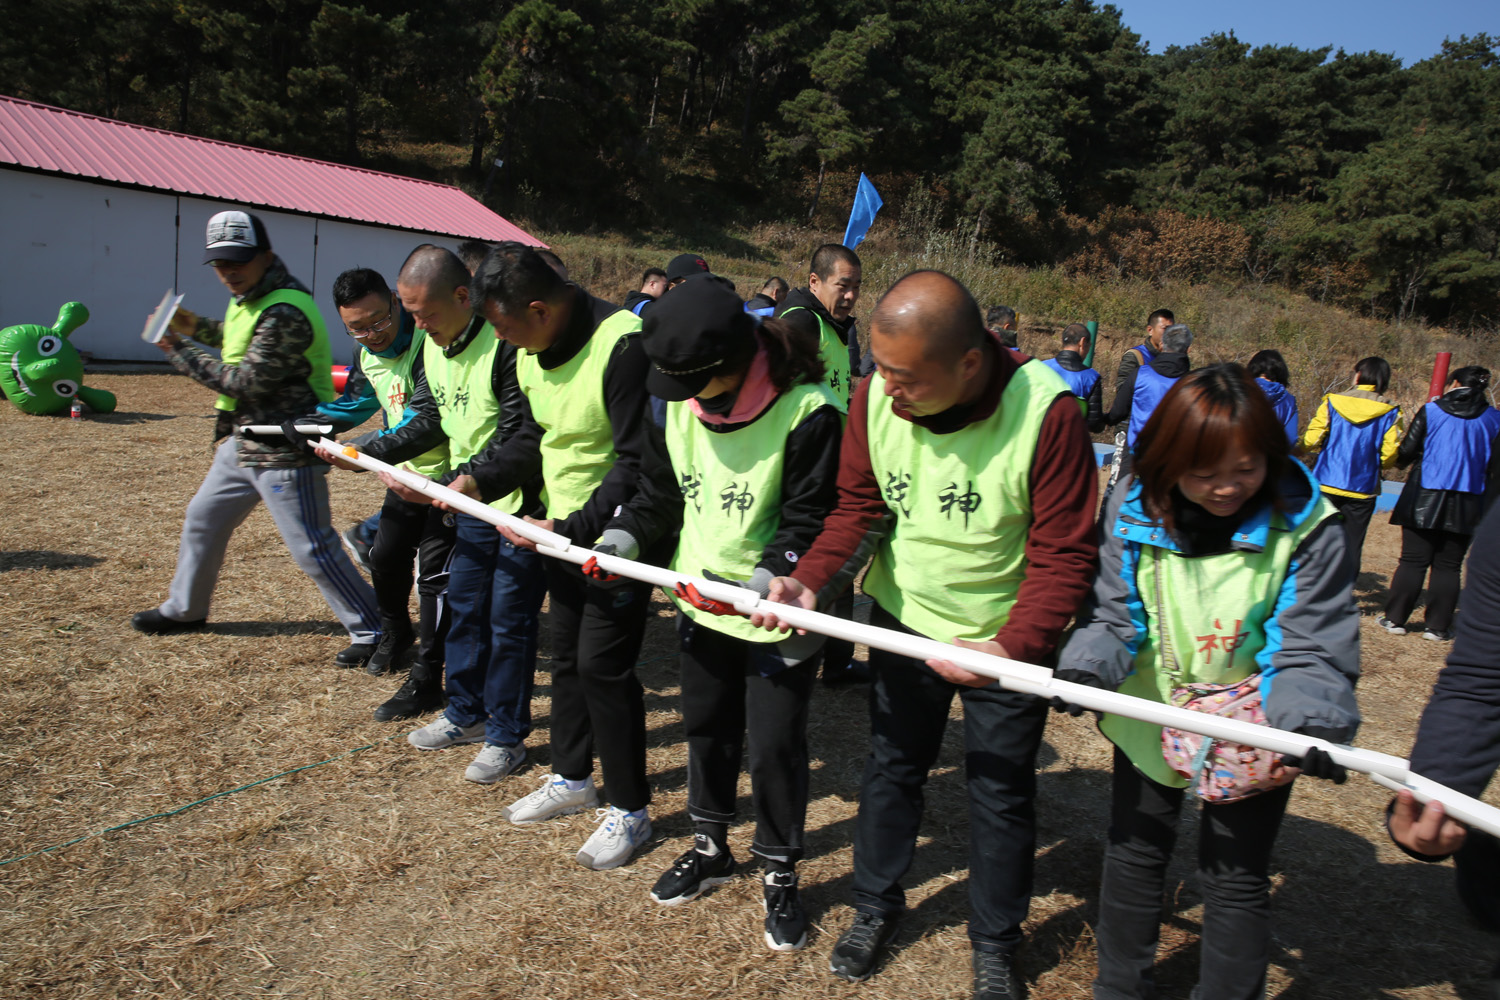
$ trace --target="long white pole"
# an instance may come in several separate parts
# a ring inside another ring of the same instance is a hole
[[[400,469],[325,437],[318,446],[363,469],[388,473],[408,487],[461,512],[509,530],[536,543],[539,552],[580,565],[594,558],[601,569],[670,590],[680,583],[692,583],[703,597],[728,603],[741,613],[768,612],[792,627],[871,646],[920,660],[943,659],[995,680],[1008,689],[1050,700],[1055,697],[1090,710],[1106,712],[1237,744],[1253,746],[1285,755],[1304,756],[1310,748],[1320,748],[1344,767],[1367,774],[1386,788],[1411,790],[1420,802],[1440,801],[1449,816],[1500,837],[1500,809],[1412,773],[1405,759],[1242,721],[1206,714],[1058,679],[1051,670],[922,637],[862,624],[794,606],[762,600],[753,590],[682,574],[572,544],[568,538],[497,510],[416,473]]]

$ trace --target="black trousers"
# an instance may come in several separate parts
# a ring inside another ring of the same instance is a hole
[[[1204,805],[1201,811],[1198,872],[1204,900],[1199,983],[1193,995],[1208,1000],[1263,1000],[1271,946],[1269,865],[1271,852],[1293,786],[1287,785],[1234,803]],[[1158,943],[1168,863],[1175,845],[1179,812],[1186,790],[1164,786],[1142,775],[1118,748],[1114,755],[1111,819],[1100,897],[1100,914],[1096,932],[1099,973],[1093,985],[1094,1000],[1143,1000],[1156,997],[1152,974]]]
[[[816,658],[788,667],[772,651],[773,644],[749,642],[695,622],[679,612],[680,662],[683,716],[689,748],[689,815],[696,821],[729,825],[734,819],[742,754],[747,742],[756,828],[751,851],[761,857],[790,864],[802,859],[809,776],[806,733],[810,695],[817,673]]]
[[[650,804],[650,791],[646,776],[644,692],[635,671],[650,602],[651,585],[632,582],[609,588],[591,585],[575,565],[548,558],[546,563],[550,600],[552,664],[551,739],[555,772],[570,780],[583,780],[593,772],[594,755],[598,756],[606,802],[620,809],[633,812]]]
[[[1439,530],[1403,527],[1400,561],[1392,579],[1386,615],[1397,624],[1404,625],[1415,607],[1430,566],[1431,570],[1425,620],[1426,630],[1443,632],[1451,629],[1460,591],[1462,563],[1472,539],[1470,535]]]
[[[1322,494],[1343,516],[1348,549],[1351,555],[1353,565],[1357,574],[1361,567],[1362,552],[1369,524],[1376,507],[1377,497],[1362,498],[1350,497],[1326,493]]]
[[[969,937],[976,950],[1010,953],[1019,945],[1034,883],[1036,759],[1047,717],[1047,704],[1035,698],[995,687],[965,688],[942,679],[922,662],[880,650],[871,649],[871,749],[866,763],[856,824],[853,886],[857,910],[879,914],[898,913],[905,905],[900,882],[912,863],[924,806],[923,787],[939,753],[953,696],[960,696],[964,707],[965,763],[969,818]],[[877,603],[872,609],[872,625],[908,631]]]
[[[430,505],[407,502],[388,489],[384,500],[379,524],[369,555],[372,582],[381,619],[410,624],[409,599],[413,584],[413,565],[417,565],[416,583],[419,600],[418,632],[420,648],[414,668],[420,674],[414,680],[440,684],[444,659],[444,642],[448,629],[448,610],[444,599],[448,582],[448,562],[455,542],[455,516]]]

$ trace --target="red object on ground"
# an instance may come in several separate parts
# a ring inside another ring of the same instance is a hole
[[[333,385],[336,392],[343,393],[345,389],[349,373],[349,366],[336,365],[332,367],[332,375]]]
[[[1432,402],[1441,396],[1448,381],[1448,374],[1451,361],[1451,352],[1439,352],[1436,356],[1432,379],[1429,387],[1428,402]]]

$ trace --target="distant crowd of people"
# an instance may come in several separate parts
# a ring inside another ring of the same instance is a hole
[[[872,602],[871,624],[1054,669],[1058,678],[1163,704],[1220,706],[1310,739],[1306,755],[1282,757],[1107,713],[1098,722],[1115,755],[1097,926],[1096,999],[1151,998],[1167,869],[1187,794],[1203,806],[1197,868],[1204,895],[1198,1000],[1263,998],[1271,955],[1270,854],[1297,775],[1343,782],[1347,772],[1313,740],[1345,745],[1357,734],[1360,616],[1351,594],[1383,467],[1413,468],[1394,515],[1404,546],[1381,627],[1404,632],[1430,566],[1425,636],[1452,640],[1462,558],[1472,540],[1500,530],[1489,515],[1500,413],[1487,404],[1488,371],[1467,366],[1404,426],[1381,358],[1359,361],[1351,388],[1323,396],[1302,435],[1281,354],[1192,369],[1193,332],[1163,309],[1148,316],[1145,340],[1123,354],[1107,412],[1086,326],[1067,325],[1056,357],[1040,362],[1017,350],[1014,308],[982,309],[962,283],[938,271],[911,272],[883,291],[861,337],[853,325],[863,266],[853,250],[831,243],[812,252],[805,288],[772,276],[747,302],[696,253],[647,270],[622,306],[589,294],[552,252],[518,244],[415,247],[391,282],[371,268],[345,270],[332,286],[340,321],[358,346],[342,393],[332,389],[330,334],[307,289],[287,272],[259,218],[233,210],[209,220],[205,256],[233,296],[222,323],[179,311],[160,346],[173,366],[219,393],[216,457],[188,510],[168,599],[132,619],[142,633],[187,633],[203,627],[231,533],[263,501],[290,550],[351,636],[338,665],[406,675],[375,716],[383,722],[438,713],[407,737],[422,752],[478,744],[465,779],[499,784],[527,761],[541,603],[549,597],[551,704],[546,774],[501,811],[522,826],[594,809],[597,823],[575,857],[592,870],[623,866],[652,836],[643,687],[635,672],[652,596],[648,584],[540,555],[527,537],[431,500],[390,475],[370,541],[344,533],[372,581],[361,578],[329,520],[327,470],[352,464],[308,434],[309,422],[348,432],[381,413],[384,425],[347,443],[589,548],[681,572],[675,603],[692,843],[656,880],[651,897],[667,907],[692,901],[739,870],[730,842],[742,766],[750,773],[767,947],[802,949],[810,928],[798,891],[809,789],[808,721],[814,683],[869,683],[870,734],[853,841],[853,920],[829,949],[829,971],[854,983],[870,977],[900,926],[930,770],[937,764],[954,697],[963,701],[973,997],[1023,997],[1015,962],[1033,889],[1038,755],[1050,706],[940,657],[923,661],[872,647],[867,665],[854,662],[852,645],[792,630],[775,609],[788,605],[851,617],[855,579]],[[1499,547],[1476,548],[1456,640],[1414,755],[1423,772],[1476,795],[1500,763]],[[1458,854],[1471,910],[1500,930],[1500,850],[1406,793],[1387,812],[1393,838],[1424,861]],[[765,598],[750,618],[698,592],[692,578],[732,582]],[[1088,432],[1122,427],[1101,511],[1099,470]]]

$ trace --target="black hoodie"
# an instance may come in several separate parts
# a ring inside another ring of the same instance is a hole
[[[1464,534],[1473,534],[1500,482],[1500,440],[1492,442],[1484,494],[1477,494],[1454,490],[1427,489],[1421,486],[1421,466],[1426,434],[1426,406],[1418,409],[1398,449],[1396,464],[1400,468],[1412,467],[1392,515],[1391,524],[1420,529],[1435,529]],[[1450,415],[1463,419],[1475,419],[1489,407],[1484,390],[1465,387],[1448,392],[1435,401],[1437,406]]]
[[[819,317],[830,324],[840,335],[848,348],[852,375],[855,380],[869,374],[873,369],[873,363],[860,351],[859,340],[855,332],[855,321],[853,317],[841,322],[834,319],[820,301],[809,290],[800,288],[791,290],[775,314],[816,342],[820,339],[820,330],[814,316]],[[788,310],[798,309],[787,316]]]

